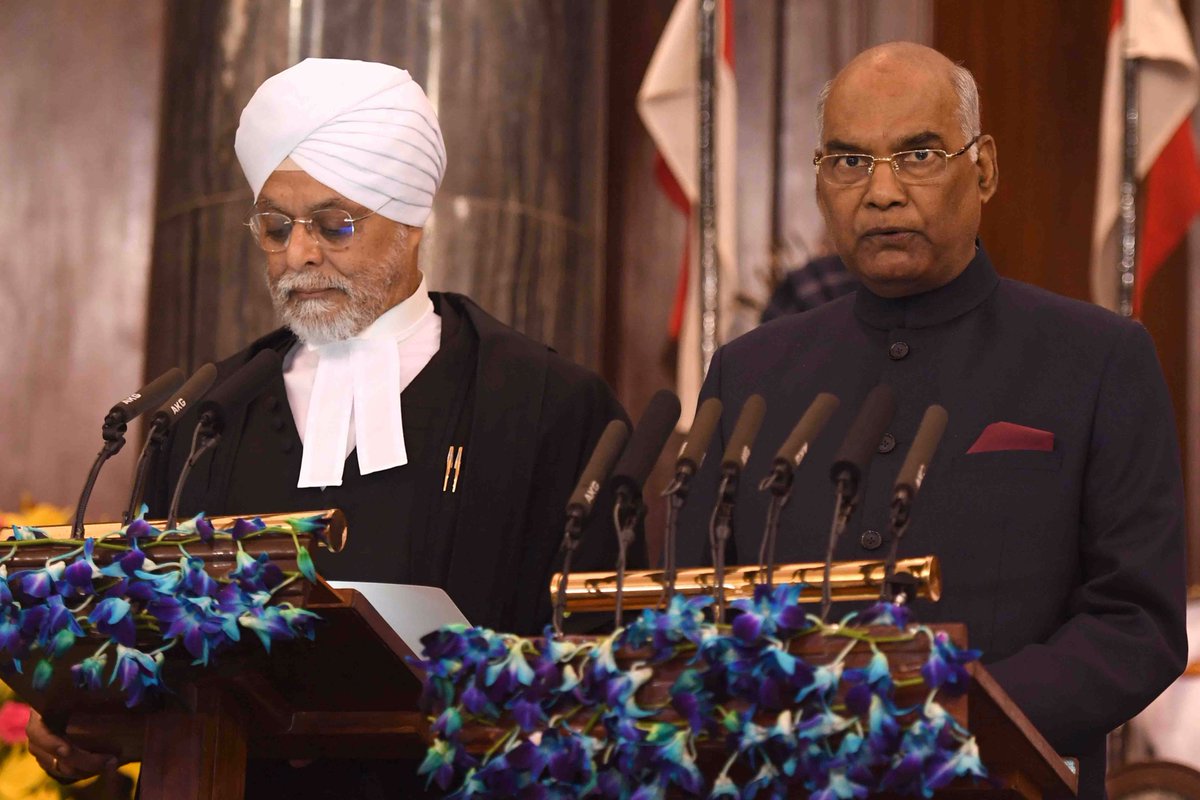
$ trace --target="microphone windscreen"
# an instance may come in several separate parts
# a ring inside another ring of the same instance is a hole
[[[604,430],[583,471],[576,487],[567,504],[567,513],[577,509],[585,516],[590,513],[601,486],[610,473],[629,436],[629,427],[622,420],[612,420]]]
[[[798,466],[807,452],[809,444],[822,430],[840,403],[837,397],[829,393],[820,393],[810,405],[776,455],[775,461],[787,463],[794,467]]]
[[[628,444],[613,472],[613,484],[629,486],[636,493],[640,493],[646,480],[668,440],[679,418],[681,408],[679,400],[672,391],[660,390],[654,395],[634,429]]]
[[[676,470],[685,465],[694,471],[699,469],[718,425],[723,408],[721,401],[713,396],[702,403],[696,414],[682,449],[676,461]]]
[[[925,476],[929,464],[944,432],[948,419],[947,411],[942,406],[934,404],[928,407],[894,485],[894,490],[907,489],[913,496],[918,491]]]
[[[165,423],[165,430],[169,430],[186,410],[203,396],[211,387],[217,376],[217,368],[211,362],[203,365],[173,394],[161,405],[155,413],[153,419],[155,423]]]
[[[750,450],[765,415],[765,402],[761,395],[755,394],[749,397],[743,406],[722,458],[722,468],[743,469],[749,457]]]
[[[835,482],[844,475],[850,482],[849,490],[852,495],[857,493],[857,487],[862,475],[878,447],[884,433],[895,413],[895,395],[891,387],[881,383],[871,390],[841,445],[831,469],[831,477]]]
[[[218,430],[223,430],[228,413],[247,403],[260,392],[267,382],[282,370],[282,361],[277,351],[265,349],[260,351],[252,358],[216,387],[200,407],[200,413],[211,413],[214,417],[214,422]]]
[[[117,424],[127,423],[149,410],[158,406],[184,383],[185,375],[179,368],[175,367],[168,370],[140,389],[113,406],[109,413],[109,417],[116,417]]]

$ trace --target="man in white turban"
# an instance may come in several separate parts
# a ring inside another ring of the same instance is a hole
[[[222,381],[265,348],[283,357],[283,371],[229,422],[221,444],[193,470],[179,512],[254,513],[338,507],[345,511],[352,534],[339,554],[316,554],[317,568],[326,578],[443,586],[472,623],[523,633],[540,632],[550,615],[548,587],[562,534],[563,511],[575,481],[606,423],[625,414],[601,379],[495,320],[462,295],[428,291],[416,254],[448,161],[436,113],[408,72],[385,64],[312,58],[266,80],[242,113],[235,148],[255,199],[246,224],[266,257],[266,280],[283,326],[217,366]],[[246,797],[411,797],[416,764],[322,761],[300,769],[283,763],[251,762]],[[73,748],[35,719],[30,725],[31,747],[43,765],[60,779],[72,780],[105,767],[105,757]],[[195,418],[181,421],[150,494],[152,513],[163,511],[189,449]],[[615,561],[615,534],[602,522],[585,537],[573,561],[578,569],[608,569]]]

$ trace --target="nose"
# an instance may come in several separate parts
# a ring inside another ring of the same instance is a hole
[[[898,179],[891,162],[877,162],[874,167],[873,172],[868,179],[866,192],[864,198],[864,203],[874,208],[885,209],[905,204],[907,200],[907,194],[905,188]]]
[[[305,223],[294,223],[285,251],[286,262],[289,270],[298,271],[320,265],[323,260],[324,253],[315,235]]]

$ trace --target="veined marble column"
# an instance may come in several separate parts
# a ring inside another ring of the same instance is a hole
[[[422,265],[433,288],[465,292],[493,314],[572,359],[596,368],[599,363],[602,324],[608,3],[597,0],[507,0],[503,3],[442,0],[179,0],[169,6],[166,34],[166,70],[147,373],[178,363],[189,367],[232,353],[275,325],[264,282],[261,257],[241,225],[252,202],[232,149],[240,109],[263,79],[306,56],[383,60],[409,70],[437,107],[448,152],[448,170],[422,245]]]

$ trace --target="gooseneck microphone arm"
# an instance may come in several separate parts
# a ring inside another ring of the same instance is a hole
[[[174,530],[177,525],[177,513],[183,490],[192,469],[204,453],[216,446],[221,437],[222,430],[213,412],[204,412],[194,431],[189,454],[174,488],[166,523],[166,530]]]
[[[764,580],[768,587],[773,587],[774,557],[779,521],[782,510],[788,501],[794,479],[794,473],[806,455],[813,439],[819,434],[839,404],[838,398],[828,393],[821,393],[814,399],[776,455],[771,472],[762,481],[759,486],[760,491],[770,490],[771,498],[759,554],[759,580]]]
[[[112,407],[105,418],[102,429],[103,445],[91,467],[78,501],[72,527],[71,538],[83,539],[85,512],[100,471],[105,462],[120,451],[124,445],[128,423],[146,411],[160,403],[183,383],[184,374],[177,368],[172,368]]]
[[[892,535],[892,540],[885,566],[884,579],[881,586],[880,599],[887,601],[893,579],[899,544],[907,530],[911,516],[912,504],[924,481],[927,470],[946,427],[948,416],[944,407],[935,404],[928,407],[894,485],[892,494],[890,523]]]
[[[205,363],[189,378],[178,391],[166,400],[154,414],[135,469],[135,478],[124,520],[126,525],[137,517],[143,499],[148,472],[154,455],[160,452],[177,420],[201,397],[209,390],[217,375],[216,367],[210,363]]]
[[[674,478],[662,493],[667,502],[664,547],[663,601],[668,604],[674,595],[677,571],[676,550],[678,516],[689,494],[691,481],[701,466],[721,416],[723,406],[718,398],[709,398],[703,402],[698,410],[676,463]]]
[[[849,521],[857,504],[861,481],[884,433],[895,413],[895,396],[890,386],[881,383],[871,390],[850,427],[832,466],[830,476],[835,485],[836,499],[827,546],[822,591],[821,620],[826,619],[831,603],[831,570],[836,543]]]
[[[722,475],[718,491],[718,498],[710,520],[710,543],[714,572],[714,589],[716,597],[716,619],[719,624],[725,618],[725,559],[727,544],[732,535],[733,515],[740,475],[748,460],[751,447],[761,425],[765,412],[765,402],[760,395],[754,394],[747,399],[738,418],[722,459]]]
[[[566,506],[566,519],[560,551],[563,556],[563,564],[556,590],[553,614],[553,624],[556,636],[561,636],[566,606],[566,592],[572,557],[580,542],[584,527],[601,487],[608,476],[629,435],[629,427],[621,420],[612,420],[608,424],[597,443]]]

